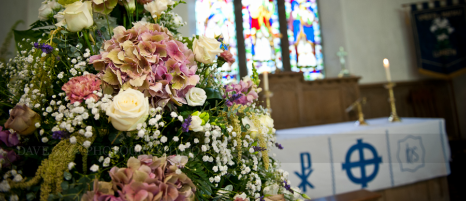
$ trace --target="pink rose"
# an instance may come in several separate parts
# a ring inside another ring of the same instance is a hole
[[[220,58],[221,57],[227,62],[231,65],[235,62],[235,59],[229,50],[226,50],[220,54]]]

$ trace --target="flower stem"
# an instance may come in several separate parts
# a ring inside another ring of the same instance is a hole
[[[84,30],[83,33],[84,38],[87,44],[89,49],[90,49],[91,55],[94,55],[94,52],[91,44],[89,40],[89,34],[88,36],[89,32],[86,30]]]
[[[111,36],[111,31],[109,21],[108,15],[105,15],[107,23],[108,29],[107,27],[110,38],[112,35]]]

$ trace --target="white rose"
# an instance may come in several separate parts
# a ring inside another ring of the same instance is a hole
[[[200,62],[207,64],[213,64],[216,57],[218,55],[223,52],[220,47],[221,43],[214,38],[210,38],[202,36],[199,36],[199,39],[195,39],[193,43],[193,51],[195,55],[195,59]]]
[[[202,126],[202,119],[198,116],[192,116],[191,118],[191,122],[189,126],[189,129],[196,132],[200,132],[204,130]]]
[[[61,6],[60,4],[55,1],[43,1],[42,4],[39,9],[39,17],[38,15],[39,20],[44,21],[48,20],[48,19],[51,15],[53,12],[53,10],[56,10],[60,8]]]
[[[194,87],[190,89],[186,95],[186,99],[188,103],[188,105],[193,106],[203,106],[207,98],[206,92],[202,89],[200,88]]]
[[[278,193],[278,191],[280,187],[279,185],[275,183],[275,184],[268,186],[263,189],[263,193],[269,195],[277,195]]]
[[[144,97],[144,94],[137,90],[131,89],[127,89],[126,91],[121,91],[114,97],[113,101],[107,109],[106,113],[109,117],[112,124],[117,130],[124,131],[131,131],[135,130],[138,124],[143,123],[147,119],[149,112],[149,103],[148,98]]]
[[[255,138],[258,132],[258,129],[250,118],[249,120],[249,117],[244,117],[242,120],[243,127],[244,126],[249,125],[249,127],[248,131],[249,131],[252,138]]]
[[[155,1],[151,1],[150,3],[144,4],[144,9],[151,13],[152,17],[155,18],[158,16],[160,16],[162,13],[163,12],[168,9],[168,6],[170,6],[174,4],[175,2],[172,0],[159,0]]]
[[[274,122],[272,118],[268,115],[261,115],[261,117],[259,119],[262,125],[267,126],[265,127],[269,128],[270,132],[272,130],[274,126]]]
[[[80,2],[82,1],[77,1],[73,3],[65,6],[65,10],[63,12],[59,13],[64,16],[63,20],[56,24],[56,26],[60,27],[64,25],[67,25],[67,29],[72,32],[77,32],[82,30],[82,29],[91,27],[94,23],[92,13],[92,2],[90,1]]]

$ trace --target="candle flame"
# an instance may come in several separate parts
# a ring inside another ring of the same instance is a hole
[[[386,57],[383,61],[384,67],[387,68],[389,67],[389,61]]]

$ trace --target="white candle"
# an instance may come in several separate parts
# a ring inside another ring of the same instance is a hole
[[[391,82],[391,76],[389,66],[390,66],[389,61],[389,60],[385,58],[383,61],[384,66],[386,73],[387,81],[390,82]]]
[[[264,83],[264,90],[267,91],[269,90],[268,76],[268,72],[266,71],[264,71],[263,73],[263,77],[264,81],[263,79]]]

